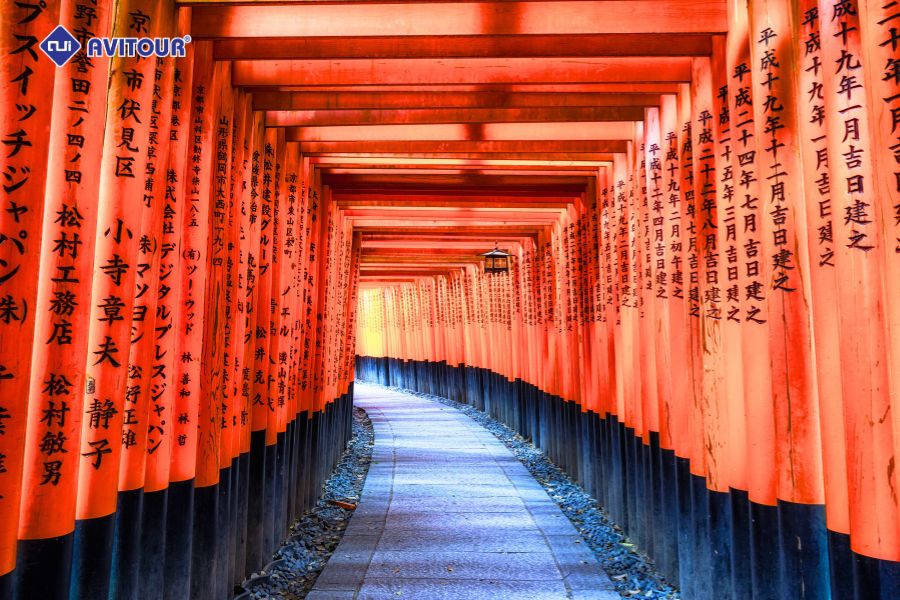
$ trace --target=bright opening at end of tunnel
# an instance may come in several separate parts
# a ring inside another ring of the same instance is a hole
[[[609,595],[700,600],[897,600],[900,588],[900,4],[891,0],[14,0],[0,12],[0,599],[212,600],[263,595],[261,577],[285,582],[281,597],[338,598],[425,597],[595,598]],[[354,407],[370,411],[373,462],[358,500],[332,497],[354,447]],[[348,510],[315,568],[271,566],[315,533],[303,524],[324,510]],[[518,515],[484,519],[481,539],[471,533],[478,505]],[[340,548],[367,558],[342,563]],[[428,511],[451,515],[437,528]]]

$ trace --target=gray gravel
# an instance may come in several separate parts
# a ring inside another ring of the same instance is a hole
[[[275,554],[274,559],[263,571],[254,574],[242,585],[248,592],[237,597],[241,600],[255,600],[271,598],[297,600],[305,598],[339,542],[354,512],[329,504],[330,499],[354,504],[358,503],[369,467],[374,443],[374,435],[372,425],[364,410],[355,407],[353,417],[352,436],[347,448],[332,475],[325,483],[323,496],[314,508],[300,517],[291,527],[291,534]]]

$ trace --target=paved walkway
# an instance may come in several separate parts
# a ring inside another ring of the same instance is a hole
[[[374,386],[356,385],[355,402],[367,411],[374,425],[375,449],[361,500],[336,551],[318,579],[307,600],[395,599],[436,600],[539,600],[572,598],[582,600],[614,600],[620,597],[576,530],[556,505],[510,451],[483,427],[453,408],[415,396],[390,391]]]

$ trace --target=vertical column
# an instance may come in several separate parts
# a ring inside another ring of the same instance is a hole
[[[781,533],[782,595],[795,596],[803,590],[816,590],[816,594],[824,594],[827,581],[820,575],[810,573],[802,565],[825,561],[824,514],[817,508],[807,510],[799,504],[820,504],[823,500],[818,404],[811,326],[807,229],[798,135],[796,66],[793,46],[779,41],[793,35],[789,2],[753,2],[751,14],[751,53],[754,87],[756,130],[759,149],[762,216],[762,251],[770,269],[769,331],[776,441],[777,498],[797,505],[779,504],[779,526]],[[800,550],[796,550],[798,538],[804,541]]]
[[[251,479],[255,473],[254,467],[259,468],[259,503],[254,502],[251,506],[250,531],[248,535],[259,535],[260,554],[252,556],[258,563],[247,570],[257,570],[264,565],[266,557],[272,549],[272,518],[273,514],[275,453],[274,440],[270,441],[267,424],[270,410],[274,411],[274,406],[270,407],[269,381],[272,376],[270,371],[272,362],[269,352],[269,343],[272,315],[273,238],[275,226],[273,209],[276,145],[277,132],[273,129],[266,129],[259,161],[258,181],[259,201],[259,231],[260,241],[254,327],[254,369],[251,401],[252,411],[252,436],[261,440],[251,439],[251,454],[256,453],[259,465],[251,464]]]
[[[685,272],[685,255],[687,228],[684,216],[678,105],[676,95],[666,95],[661,98],[660,115],[661,135],[664,139],[665,158],[662,173],[665,196],[663,238],[665,246],[664,268],[670,275],[665,283],[666,301],[661,311],[665,322],[658,335],[661,341],[666,341],[664,354],[671,355],[671,366],[668,370],[659,369],[660,387],[669,389],[669,406],[666,420],[674,461],[663,466],[667,481],[666,494],[677,496],[682,480],[679,474],[688,470],[684,468],[690,456],[689,402],[690,398],[690,367],[688,318]],[[666,527],[671,536],[667,575],[677,580],[681,558],[678,541],[681,535],[677,526],[678,520],[677,504],[669,501],[666,514]]]
[[[267,449],[274,450],[273,493],[273,502],[271,520],[273,550],[282,536],[285,506],[283,504],[283,478],[285,472],[285,447],[284,430],[279,428],[283,420],[285,395],[281,393],[280,382],[284,380],[282,374],[284,367],[279,353],[280,343],[281,314],[285,301],[283,293],[282,265],[285,261],[283,255],[283,245],[286,223],[285,215],[286,195],[284,187],[285,159],[285,149],[284,128],[274,129],[274,160],[272,190],[272,217],[271,292],[269,309],[269,333],[268,340],[269,372],[267,384]]]
[[[900,281],[900,4],[894,0],[864,0],[858,3],[860,34],[864,44],[862,60],[865,77],[868,104],[870,108],[871,148],[873,160],[873,215],[880,226],[884,242],[880,249],[884,260],[883,281],[885,296],[885,314],[888,327],[887,354],[893,427],[894,451],[889,464],[896,464],[900,457],[900,298],[896,292],[896,282]],[[900,591],[900,568],[897,564],[900,533],[895,529],[894,541],[888,543],[895,549],[889,555],[894,564],[881,564],[880,575],[883,595]],[[895,491],[900,479],[895,470],[893,486]]]
[[[263,113],[253,113],[250,162],[249,191],[247,203],[248,237],[244,296],[246,319],[244,342],[244,356],[245,364],[242,371],[242,394],[247,423],[242,430],[242,448],[249,453],[249,473],[248,488],[253,490],[248,499],[246,556],[245,571],[252,572],[263,566],[264,555],[262,532],[262,517],[265,488],[264,470],[265,454],[265,415],[257,398],[259,375],[258,371],[262,359],[258,356],[257,321],[261,308],[265,302],[262,289],[263,265],[268,265],[267,246],[263,241],[261,225],[265,223],[268,230],[268,223],[262,216],[263,167],[265,158],[265,129]]]
[[[279,337],[279,393],[283,396],[282,409],[279,415],[279,431],[285,431],[286,447],[286,466],[288,475],[285,483],[286,511],[287,526],[298,513],[297,500],[297,483],[301,466],[298,459],[297,396],[297,359],[300,341],[298,316],[300,301],[299,291],[300,287],[301,225],[302,195],[300,175],[303,166],[298,143],[287,143],[285,153],[284,176],[284,206],[283,210],[284,230],[281,265],[282,275],[282,293],[286,303],[280,314]]]
[[[614,287],[615,283],[613,238],[612,205],[609,192],[611,175],[611,166],[605,166],[598,170],[598,237],[596,241],[599,245],[598,251],[600,276],[599,285],[603,293],[599,301],[603,303],[599,308],[601,319],[599,335],[602,348],[601,355],[605,357],[600,364],[600,370],[604,374],[599,401],[598,412],[601,417],[608,420],[612,412],[612,406],[615,400],[615,353],[612,345],[614,337],[613,333],[616,319],[614,301]]]
[[[146,152],[147,160],[142,177],[143,189],[135,264],[134,306],[131,321],[130,347],[123,409],[117,506],[111,577],[113,597],[131,598],[145,582],[139,580],[142,547],[145,541],[160,534],[164,526],[161,522],[148,522],[146,536],[142,528],[145,474],[149,435],[159,430],[149,428],[150,408],[162,378],[157,368],[158,351],[156,322],[159,294],[163,213],[165,206],[166,169],[169,152],[174,66],[171,59],[158,57],[148,79],[142,83],[151,89],[148,114],[149,126]],[[175,34],[175,7],[161,4],[159,15],[161,36]]]
[[[190,365],[193,355],[185,334],[193,331],[196,314],[191,304],[190,288],[196,260],[188,250],[195,246],[193,230],[200,225],[196,218],[197,204],[191,200],[192,173],[188,167],[193,158],[197,133],[192,121],[194,44],[189,44],[185,57],[176,59],[169,141],[170,148],[166,169],[166,204],[163,215],[163,255],[171,248],[167,257],[161,255],[160,270],[171,264],[172,271],[166,277],[160,272],[160,297],[158,306],[172,310],[171,329],[167,334],[170,360],[167,364],[168,386],[159,400],[159,406],[166,406],[166,424],[158,423],[165,431],[154,430],[150,435],[159,434],[167,437],[158,451],[148,456],[145,491],[165,490],[165,549],[162,568],[162,584],[158,594],[166,598],[178,598],[185,594],[189,585],[193,495],[193,445],[187,445],[197,419],[191,420],[192,385]],[[185,31],[190,21],[190,9],[179,9],[179,32]],[[151,415],[151,428],[155,423],[155,410]],[[142,572],[155,573],[142,565]],[[161,308],[158,317],[164,315]]]
[[[673,357],[671,352],[668,325],[668,305],[671,298],[668,287],[672,273],[666,261],[667,251],[665,239],[666,213],[666,183],[663,166],[666,155],[662,138],[662,126],[659,107],[645,109],[645,160],[647,164],[648,222],[648,263],[651,267],[652,276],[647,283],[654,306],[654,311],[651,319],[653,335],[649,338],[655,346],[655,376],[653,382],[656,390],[657,408],[657,429],[660,435],[659,442],[663,448],[671,449],[671,406],[672,392],[670,381]]]
[[[196,43],[192,63],[190,112],[186,127],[190,139],[186,168],[175,176],[183,177],[184,206],[183,210],[179,310],[176,380],[178,388],[174,414],[173,445],[171,469],[167,551],[166,598],[176,598],[189,594],[191,583],[191,561],[194,539],[195,478],[197,473],[199,414],[202,396],[202,357],[204,353],[205,293],[208,274],[208,255],[209,223],[215,103],[212,88],[213,61],[211,44]],[[180,166],[180,157],[176,157],[173,166]]]
[[[167,557],[174,554],[168,530],[169,515],[179,518],[177,491],[172,492],[173,511],[169,512],[169,479],[177,418],[176,405],[179,386],[176,376],[176,369],[179,362],[178,347],[181,282],[182,224],[186,208],[184,190],[189,135],[192,51],[188,45],[186,56],[173,61],[170,85],[171,103],[169,114],[160,115],[160,130],[168,133],[160,138],[160,144],[168,149],[165,159],[158,157],[157,174],[160,180],[155,185],[158,193],[162,191],[162,212],[159,245],[158,286],[153,334],[154,352],[149,391],[150,409],[148,415],[145,474],[141,532],[141,562],[137,568],[147,592],[145,597],[162,600],[165,590]],[[189,27],[190,9],[178,9],[178,35],[185,35]]]
[[[25,431],[24,413],[16,415],[25,437],[21,513],[18,523],[19,544],[16,586],[18,597],[66,598],[68,594],[77,483],[78,444],[81,433],[79,414],[84,383],[84,358],[87,348],[91,277],[93,263],[99,180],[94,174],[99,168],[103,147],[103,137],[90,134],[104,125],[108,84],[108,60],[102,59],[85,60],[81,52],[61,68],[45,65],[48,59],[40,55],[40,70],[29,75],[23,70],[36,71],[29,52],[18,52],[22,62],[3,78],[25,75],[16,85],[32,91],[22,99],[3,98],[4,107],[22,106],[26,114],[7,113],[12,118],[24,117],[20,125],[38,126],[38,118],[51,110],[42,103],[52,97],[53,124],[49,131],[31,130],[36,146],[22,146],[5,167],[4,191],[14,222],[43,209],[42,237],[18,238],[23,244],[46,240],[40,250],[40,274],[32,278],[37,284],[37,298],[27,311],[34,315],[33,332],[28,331],[12,346],[19,357],[29,353],[20,340],[32,338],[40,342],[33,351],[30,386],[17,397],[28,397],[28,427]],[[108,7],[93,8],[86,2],[65,2],[59,11],[59,22],[71,31],[83,30],[86,35],[108,35],[112,15]],[[0,526],[0,573],[6,573],[15,556],[16,522],[19,501],[14,489],[0,482],[0,513],[13,521],[8,539],[5,520]],[[33,27],[35,37],[51,30],[55,23],[52,7],[35,6],[18,16],[11,10],[1,18],[16,18],[22,34]],[[5,443],[15,438],[8,407],[0,403],[0,432],[0,453],[7,455],[0,477],[20,480]],[[4,327],[26,326],[25,306],[11,294],[6,294]],[[40,177],[43,158],[35,154],[45,142],[49,149],[46,159],[46,193],[41,194]],[[50,89],[41,79],[48,71],[56,76],[57,84]],[[31,206],[18,195],[23,193],[44,204]],[[5,398],[17,398],[16,393],[4,390]],[[10,283],[28,274],[17,274],[8,279]],[[64,336],[53,336],[55,330],[69,332]]]
[[[238,516],[240,469],[238,461],[240,435],[239,406],[234,368],[238,345],[234,336],[240,319],[238,315],[237,278],[240,260],[240,201],[244,126],[248,109],[244,93],[228,88],[232,110],[230,125],[225,134],[228,151],[226,160],[224,244],[224,289],[223,298],[224,328],[222,357],[220,438],[219,451],[220,477],[219,490],[220,506],[218,530],[225,539],[220,549],[221,565],[219,576],[225,589],[243,579],[243,569],[237,572],[235,566],[238,539],[242,534]],[[222,144],[223,117],[228,115],[220,115],[218,119],[217,146]],[[223,177],[222,166],[223,159],[217,150],[217,181]]]
[[[236,459],[236,473],[233,477],[233,489],[237,492],[232,511],[235,521],[233,565],[233,578],[236,583],[245,574],[247,527],[247,512],[249,500],[249,457],[250,421],[249,396],[246,392],[246,373],[252,363],[247,351],[248,325],[251,304],[248,298],[250,267],[251,225],[250,218],[250,183],[254,136],[254,114],[252,110],[252,96],[241,93],[235,105],[235,124],[234,159],[232,167],[232,243],[234,247],[231,266],[233,286],[230,291],[233,320],[229,350],[232,356],[229,380],[229,402],[231,406],[232,454]]]
[[[687,418],[684,402],[688,395],[689,376],[686,326],[687,310],[685,303],[684,242],[685,226],[682,219],[681,165],[679,151],[677,102],[674,94],[661,97],[660,118],[661,133],[664,137],[665,160],[662,171],[665,194],[664,222],[665,262],[664,269],[669,275],[666,279],[664,318],[669,326],[659,333],[661,340],[669,340],[665,350],[657,355],[671,355],[671,369],[658,369],[661,380],[660,388],[669,388],[670,405],[668,422],[672,445],[677,457],[688,458],[687,441],[688,437]]]
[[[200,176],[208,180],[208,237],[198,246],[205,256],[206,286],[198,301],[204,314],[202,333],[203,340],[200,370],[200,389],[197,437],[191,591],[192,598],[215,598],[228,594],[228,576],[224,567],[229,534],[228,510],[229,502],[230,471],[221,472],[229,466],[221,463],[225,388],[225,339],[227,326],[225,320],[226,270],[228,235],[227,225],[233,109],[234,105],[230,81],[230,62],[214,62],[209,97],[210,127],[206,141],[206,169]],[[208,568],[211,561],[215,568]]]
[[[866,92],[862,32],[857,2],[823,0],[818,3],[823,71],[823,87],[832,206],[836,216],[834,227],[841,348],[841,367],[849,496],[850,541],[852,550],[867,557],[900,561],[900,542],[896,533],[900,517],[896,496],[897,480],[893,422],[882,417],[891,410],[884,279],[884,236],[872,192],[879,184],[873,166],[871,107]],[[860,571],[856,593],[875,598],[880,597],[877,569],[870,561],[857,562]]]
[[[840,356],[840,341],[838,308],[835,301],[837,294],[834,222],[836,217],[831,196],[823,78],[826,68],[822,62],[819,8],[814,0],[793,3],[792,21],[798,34],[793,36],[797,78],[797,116],[803,164],[811,297],[822,448],[825,517],[829,534],[828,557],[831,574],[830,580],[832,595],[837,598],[852,597],[852,575],[850,571],[848,493]]]
[[[762,252],[764,210],[760,190],[761,143],[754,113],[754,93],[750,52],[748,3],[740,1],[730,5],[730,28],[727,40],[726,65],[735,188],[738,235],[741,242],[738,253],[738,280],[741,296],[743,387],[745,414],[746,447],[736,447],[732,455],[737,460],[747,459],[740,467],[746,470],[748,495],[745,500],[739,492],[732,506],[734,518],[732,558],[736,562],[750,562],[750,569],[734,569],[731,574],[735,591],[750,590],[759,594],[777,594],[778,579],[771,575],[778,570],[778,554],[771,544],[777,519],[773,508],[776,501],[774,458],[775,454],[775,435],[771,394],[771,366],[769,356],[769,308],[768,262]]]
[[[4,110],[0,118],[0,171],[3,177],[2,212],[0,218],[0,338],[0,494],[0,593],[7,593],[11,587],[10,574],[16,565],[16,540],[25,448],[26,423],[33,341],[32,330],[35,324],[35,313],[45,188],[54,84],[56,67],[38,48],[41,38],[55,26],[60,14],[60,2],[56,0],[41,4],[21,3],[7,6],[0,17],[0,53],[2,57],[0,97]],[[71,329],[71,320],[60,319],[61,327]]]
[[[118,478],[122,446],[121,435],[128,381],[128,365],[142,210],[149,146],[155,61],[148,58],[114,58],[111,69],[103,155],[100,171],[99,204],[85,383],[79,465],[75,539],[71,594],[77,597],[105,597],[109,590]],[[113,35],[169,35],[171,27],[158,0],[134,0],[118,4]]]
[[[719,491],[727,486],[727,466],[725,462],[727,438],[720,430],[720,424],[726,421],[727,413],[721,401],[724,390],[721,329],[722,301],[719,273],[719,259],[716,152],[716,124],[711,63],[708,57],[693,58],[692,79],[690,86],[692,157],[695,203],[689,224],[692,228],[697,282],[697,310],[691,312],[696,342],[699,386],[692,413],[694,424],[694,439],[700,452],[692,457],[691,502],[691,521],[695,580],[690,593],[699,598],[711,598],[703,582],[714,579],[722,561],[720,548],[713,547],[713,529],[715,508],[710,502],[713,498],[708,489]]]

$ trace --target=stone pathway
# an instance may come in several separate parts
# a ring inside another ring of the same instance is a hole
[[[375,447],[361,501],[339,545],[308,596],[308,600],[372,600],[406,598],[418,600],[549,600],[553,599],[616,600],[619,595],[574,527],[520,462],[491,433],[455,409],[421,398],[359,383],[355,387],[355,403],[365,409],[374,425]]]

